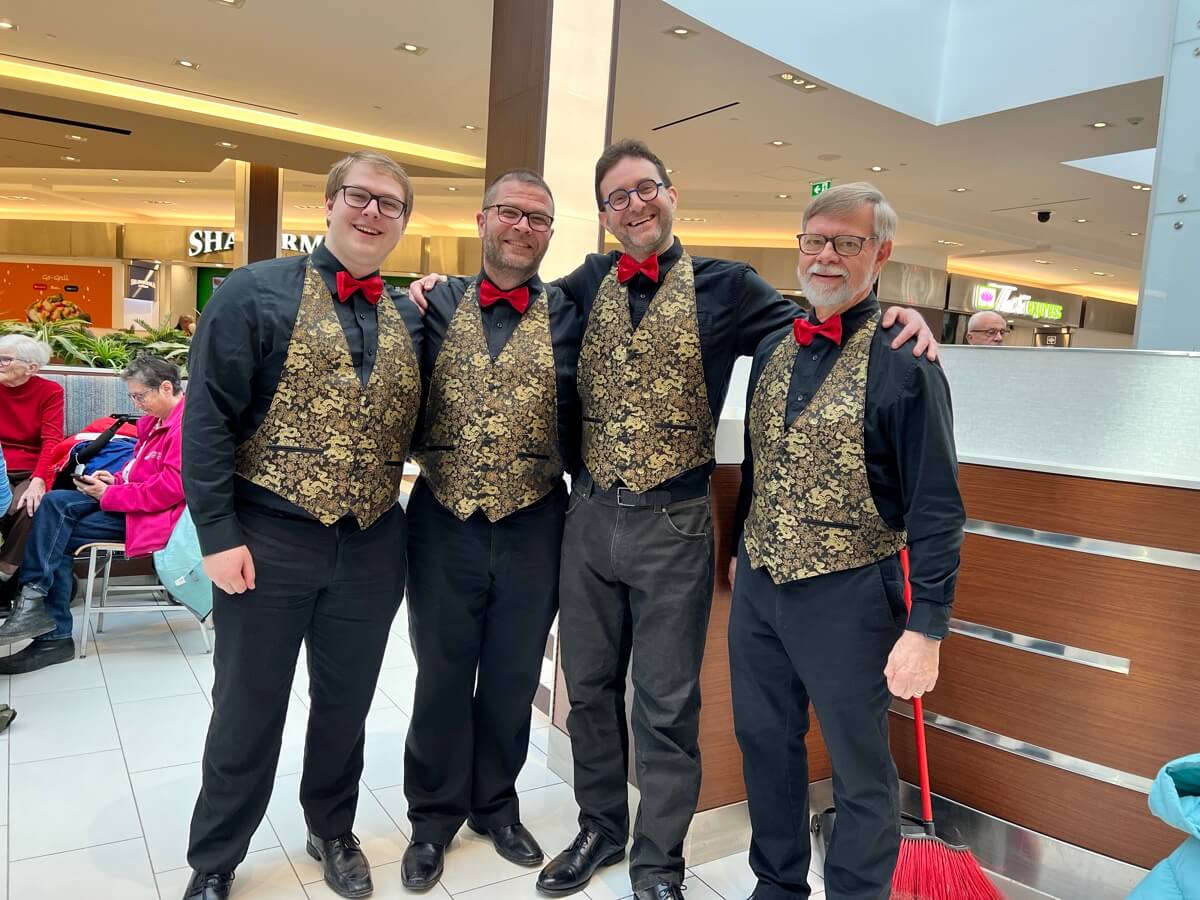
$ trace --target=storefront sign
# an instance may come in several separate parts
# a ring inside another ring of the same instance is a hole
[[[1011,315],[1056,321],[1063,320],[1064,310],[1061,304],[1035,300],[1028,294],[1019,292],[1017,286],[991,282],[975,285],[972,291],[972,309],[993,311],[1005,315]]]
[[[188,257],[191,258],[231,250],[235,243],[234,233],[225,231],[196,229],[188,233]],[[324,241],[324,235],[315,235],[284,233],[281,237],[281,249],[306,253],[310,253]]]
[[[98,327],[111,327],[113,314],[113,268],[109,266],[82,266],[37,263],[33,264],[0,262],[0,319],[14,319],[19,321],[52,322],[73,318],[85,317]]]

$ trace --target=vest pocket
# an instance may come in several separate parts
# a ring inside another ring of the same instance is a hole
[[[860,525],[852,523],[842,523],[819,519],[806,517],[801,517],[800,522],[810,525],[853,531],[859,530]]]
[[[290,452],[306,454],[321,455],[326,451],[322,448],[316,448],[277,444],[270,444],[266,445],[266,450],[285,452]]]
[[[519,458],[547,461],[551,458],[549,454],[526,452],[517,452],[516,455]]]

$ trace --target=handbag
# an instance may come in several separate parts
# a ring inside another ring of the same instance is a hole
[[[166,546],[152,554],[155,568],[160,581],[169,594],[182,605],[188,608],[203,622],[211,612],[213,604],[213,583],[203,571],[202,556],[194,523],[186,506],[173,530]]]

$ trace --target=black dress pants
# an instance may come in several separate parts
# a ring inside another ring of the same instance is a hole
[[[492,523],[479,510],[464,522],[439,503],[423,478],[418,480],[409,503],[409,614],[412,645],[418,666],[413,713],[405,750],[405,787],[413,841],[448,844],[468,817],[481,827],[496,828],[517,823],[520,817],[515,781],[527,757],[532,703],[538,687],[547,636],[557,608],[558,575],[566,491],[562,483],[538,502]]]
[[[608,495],[594,493],[591,479],[583,474],[574,489],[564,532],[559,624],[563,669],[570,701],[569,725],[580,826],[596,830],[622,846],[629,834],[627,769],[629,756],[625,687],[632,657],[634,755],[640,798],[630,858],[630,875],[635,891],[661,882],[681,883],[684,875],[683,842],[695,811],[702,779],[698,738],[700,703],[699,674],[704,651],[713,585],[712,520],[707,496],[659,507],[615,507]]]
[[[808,768],[805,743],[810,699],[814,706],[831,760],[836,821],[824,868],[825,893],[829,900],[884,900],[888,898],[900,840],[897,775],[888,740],[887,710],[891,700],[883,672],[889,655],[906,622],[900,564],[896,556],[857,569],[776,585],[765,569],[753,570],[741,545],[728,631],[735,731],[742,754],[752,832],[749,863],[756,876],[755,900],[790,900],[809,897]]]
[[[230,872],[243,860],[251,838],[263,818],[272,791],[294,672],[301,643],[307,647],[310,705],[299,799],[311,832],[329,840],[353,828],[363,761],[365,720],[375,690],[391,623],[404,595],[406,524],[403,510],[398,505],[365,530],[349,517],[331,526],[242,507],[237,514],[256,569],[256,588],[239,596],[214,589],[215,652],[214,709],[205,746],[202,788],[192,817],[188,861],[197,872]]]

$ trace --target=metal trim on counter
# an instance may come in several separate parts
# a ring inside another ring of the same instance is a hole
[[[950,621],[950,631],[964,636],[1036,654],[1064,660],[1124,675],[1130,674],[1131,661],[1126,658],[1033,637],[959,619],[953,617]]]
[[[990,731],[925,709],[924,722],[929,726],[1023,758],[1108,784],[1149,795],[1153,783],[1152,779],[1119,770],[1097,763],[1075,757]],[[905,701],[894,699],[889,707],[891,712],[909,719],[914,718],[911,706]]]
[[[994,456],[985,456],[966,453],[958,455],[959,465],[973,465],[1087,478],[1124,483],[1174,487],[1192,490],[1200,490],[1200,479],[1133,470],[1122,470],[1031,459]],[[1003,346],[988,349],[1004,350]],[[1125,353],[1130,351],[1110,351]]]
[[[1200,554],[1132,544],[1046,531],[1037,530],[968,518],[963,528],[966,533],[1064,550],[1195,571],[1200,571]]]

